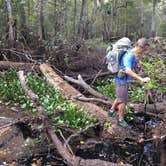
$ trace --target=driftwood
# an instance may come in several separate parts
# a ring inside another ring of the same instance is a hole
[[[13,69],[17,68],[26,70],[27,71],[35,71],[33,70],[38,71],[39,71],[39,66],[34,63],[23,63],[19,62],[5,61],[0,61],[0,69],[2,70]]]
[[[70,152],[62,143],[58,138],[53,129],[52,125],[51,125],[43,107],[41,105],[39,101],[38,100],[38,96],[31,91],[28,87],[25,82],[25,77],[24,79],[23,71],[19,71],[21,72],[18,72],[18,76],[22,87],[25,92],[30,98],[34,104],[40,114],[46,128],[46,129],[52,140],[59,153],[67,163],[70,166],[92,166],[96,165],[101,166],[101,165],[106,166],[117,166],[120,164],[111,163],[109,162],[96,159],[94,160],[86,160],[71,154]],[[125,164],[126,166],[129,164]]]

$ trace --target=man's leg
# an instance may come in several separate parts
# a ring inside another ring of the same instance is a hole
[[[130,127],[124,119],[124,113],[126,105],[125,103],[120,103],[118,106],[118,115],[119,117],[118,122],[120,126],[126,128],[130,128]]]
[[[123,127],[127,127],[129,126],[125,120],[124,119],[124,113],[125,109],[128,99],[128,85],[127,83],[123,84],[121,84],[117,83],[116,93],[117,97],[117,99],[119,103],[117,107],[118,107],[118,117],[119,115],[118,120],[119,125]]]
[[[113,103],[111,109],[108,111],[108,115],[112,117],[116,117],[117,115],[117,111],[115,110],[117,106],[119,103],[118,104],[118,99],[116,98]]]
[[[118,99],[116,98],[113,103],[111,109],[111,110],[115,110],[118,104]]]
[[[126,105],[125,103],[119,103],[118,108],[118,112],[119,120],[123,120],[124,118],[124,113]]]

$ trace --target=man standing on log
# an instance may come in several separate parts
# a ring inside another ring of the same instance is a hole
[[[111,109],[108,111],[108,115],[112,117],[116,116],[118,110],[118,124],[123,127],[125,128],[130,127],[124,119],[124,111],[128,101],[128,93],[129,81],[133,79],[131,78],[134,78],[141,81],[143,83],[147,82],[151,79],[148,77],[143,78],[134,72],[133,69],[137,66],[137,62],[141,55],[143,53],[147,50],[149,46],[148,42],[146,38],[140,38],[136,43],[133,49],[130,50],[125,53],[120,60],[119,65],[120,63],[120,70],[115,78],[116,94],[116,98],[112,105]]]

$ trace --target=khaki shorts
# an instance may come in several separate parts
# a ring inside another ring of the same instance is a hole
[[[123,103],[127,104],[128,100],[128,83],[122,84],[116,81],[116,85],[115,83],[116,89],[116,97],[119,103]]]

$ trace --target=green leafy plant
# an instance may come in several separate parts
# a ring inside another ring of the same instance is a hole
[[[164,93],[166,88],[163,88],[162,82],[166,81],[165,80],[166,70],[165,71],[166,65],[164,62],[164,60],[156,58],[154,62],[154,60],[143,62],[144,74],[144,75],[148,75],[151,79],[148,83],[145,84],[145,86],[147,89],[151,89],[156,88],[162,90]]]
[[[106,79],[108,80],[97,81],[97,86],[96,87],[97,91],[103,94],[104,95],[109,97],[113,99],[115,98],[115,84],[113,79]]]
[[[125,119],[128,123],[129,122],[132,120],[133,120],[134,116],[133,111],[132,112],[131,108],[127,107],[125,111]]]
[[[141,87],[137,87],[131,88],[130,86],[129,91],[129,100],[132,102],[143,102],[144,100],[145,94],[144,93],[144,89]]]
[[[68,125],[76,129],[81,129],[94,122],[96,120],[91,118],[90,118],[88,114],[82,108],[78,108],[77,105],[71,104],[70,104],[65,100],[62,97],[62,96],[59,91],[54,88],[54,87],[47,84],[45,80],[37,75],[33,75],[30,73],[27,74],[27,78],[26,80],[28,85],[33,92],[39,96],[39,100],[45,109],[48,114],[52,114],[56,110],[60,109],[64,110],[64,112],[62,116],[52,116],[52,121],[56,123]],[[10,71],[12,72],[8,72],[1,74],[0,75],[0,100],[14,104],[16,104],[22,108],[31,112],[32,113],[36,112],[36,110],[33,104],[29,98],[23,91],[19,81],[16,74],[16,71]]]

